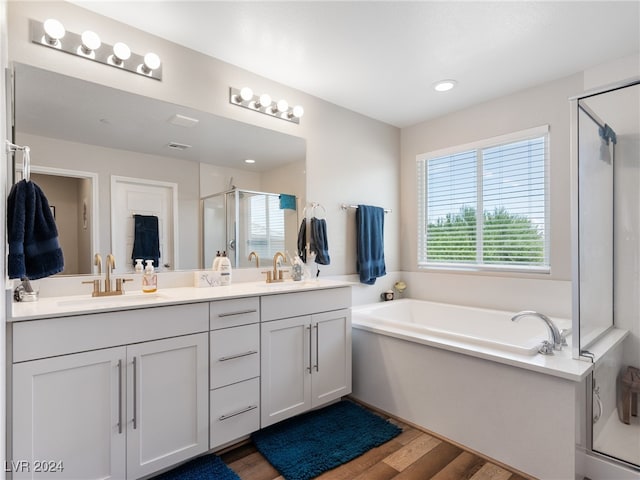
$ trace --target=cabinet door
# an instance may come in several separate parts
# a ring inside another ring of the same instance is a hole
[[[313,362],[311,375],[312,381],[312,407],[318,406],[351,393],[352,381],[351,328],[351,317],[349,309],[335,311],[312,315],[311,323],[312,327],[312,356]]]
[[[310,315],[261,323],[261,428],[305,411],[311,407],[311,392],[310,373],[311,369],[310,328]]]
[[[14,478],[57,478],[87,480],[92,479],[125,479],[126,433],[120,422],[124,417],[124,375],[126,352],[125,347],[120,347],[15,364],[13,368],[13,444],[12,463],[7,462],[6,467],[14,471]],[[36,471],[48,468],[49,472]]]
[[[152,473],[206,451],[208,446],[208,333],[203,333],[127,346],[127,477],[133,479]]]

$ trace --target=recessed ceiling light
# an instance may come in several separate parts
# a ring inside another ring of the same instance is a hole
[[[257,162],[253,159],[246,159],[243,161],[247,164],[253,164]]]
[[[455,87],[457,83],[457,81],[450,79],[446,79],[448,80],[442,80],[437,82],[433,84],[433,87],[436,91],[441,92],[449,91]]]
[[[187,128],[196,126],[199,122],[199,120],[194,118],[179,114],[175,114],[169,119],[169,123],[173,124],[178,126],[187,127]]]

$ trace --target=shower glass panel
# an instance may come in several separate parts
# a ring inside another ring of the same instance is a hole
[[[630,404],[631,398],[624,395],[625,386],[624,375],[630,368],[640,368],[640,83],[634,83],[585,97],[577,100],[578,166],[578,253],[579,291],[577,304],[579,323],[579,350],[583,355],[602,334],[613,327],[630,331],[624,341],[596,363],[591,388],[592,406],[589,418],[592,450],[616,461],[640,468],[640,419],[634,415]],[[625,414],[625,400],[630,414]]]
[[[235,189],[207,197],[202,200],[203,224],[203,268],[210,268],[217,252],[226,251],[234,268],[256,267],[255,261],[249,262],[248,257],[251,252],[255,252],[260,259],[261,266],[268,266],[276,252],[295,251],[297,236],[297,209],[281,208],[280,194]]]

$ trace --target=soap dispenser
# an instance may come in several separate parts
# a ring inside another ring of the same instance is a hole
[[[220,251],[217,251],[216,256],[212,264],[212,270],[214,271],[218,271],[219,269],[221,259],[222,259]]]
[[[232,276],[232,269],[230,260],[224,251],[219,264],[218,270],[220,271],[220,285],[230,285]]]
[[[135,270],[136,274],[143,274],[144,272],[144,267],[142,263],[143,261],[143,259],[135,259],[136,264],[135,265]]]
[[[142,291],[145,293],[152,293],[157,291],[157,275],[154,270],[153,264],[153,260],[146,260],[146,265],[142,282]]]

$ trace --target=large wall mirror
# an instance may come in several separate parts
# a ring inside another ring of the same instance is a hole
[[[93,255],[112,252],[116,258],[116,272],[132,271],[133,214],[158,216],[161,254],[160,270],[185,270],[211,267],[210,251],[237,249],[240,240],[219,232],[225,225],[204,226],[204,200],[220,193],[237,190],[260,192],[288,199],[282,206],[285,229],[281,234],[286,249],[295,248],[299,216],[305,204],[305,167],[306,145],[304,139],[173,104],[137,95],[22,64],[14,64],[14,142],[31,148],[31,179],[40,185],[53,206],[65,259],[65,274],[88,274],[93,272]],[[258,216],[245,206],[233,213],[236,222],[252,226]],[[228,251],[238,267],[250,266],[244,254]],[[21,179],[20,157],[18,154],[15,179]]]

